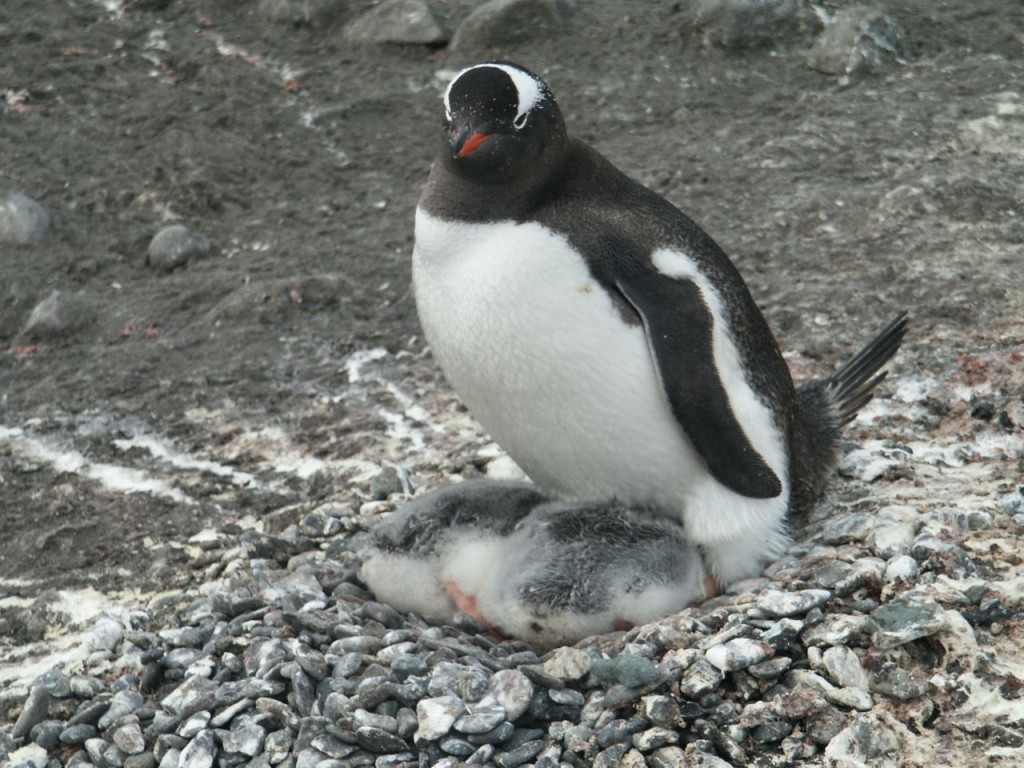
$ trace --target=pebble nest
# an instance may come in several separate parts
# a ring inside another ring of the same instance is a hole
[[[405,498],[315,507],[276,535],[252,530],[204,538],[200,562],[213,577],[198,595],[166,594],[144,608],[103,617],[89,630],[73,669],[54,668],[37,678],[0,733],[0,760],[10,766],[89,765],[101,767],[332,766],[633,766],[822,765],[918,765],[922,741],[937,743],[968,733],[987,749],[1021,747],[1024,735],[1014,726],[970,719],[976,700],[998,695],[1012,705],[1023,687],[998,650],[1017,611],[1018,576],[1010,579],[951,535],[1003,537],[1024,528],[1024,495],[1005,494],[999,514],[976,511],[940,523],[905,505],[834,515],[759,578],[736,584],[725,595],[656,623],[539,654],[520,641],[497,641],[465,614],[449,626],[433,626],[373,600],[357,578],[360,546],[369,528]],[[863,450],[848,452],[844,472],[864,472],[880,460]],[[396,482],[393,471],[377,484]]]

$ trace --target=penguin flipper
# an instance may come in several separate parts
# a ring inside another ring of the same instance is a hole
[[[625,280],[616,281],[616,287],[641,318],[652,358],[662,387],[674,416],[716,480],[735,492],[750,498],[774,498],[782,492],[782,482],[751,444],[731,408],[728,395],[715,364],[713,348],[713,316],[697,284],[689,279],[668,277],[644,270],[636,270]]]

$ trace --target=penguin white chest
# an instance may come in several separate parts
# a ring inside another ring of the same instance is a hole
[[[680,506],[684,486],[705,470],[671,413],[660,387],[641,324],[629,322],[566,239],[535,223],[455,223],[435,218],[421,210],[417,212],[413,273],[417,307],[428,341],[454,388],[483,426],[542,489],[583,498],[617,497]]]

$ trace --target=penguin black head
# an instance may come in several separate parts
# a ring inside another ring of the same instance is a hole
[[[452,80],[445,93],[444,145],[441,155],[448,166],[458,175],[480,182],[506,182],[535,167],[542,156],[551,156],[564,144],[565,132],[561,114],[547,85],[535,74],[515,64],[496,61],[476,65],[463,70]]]

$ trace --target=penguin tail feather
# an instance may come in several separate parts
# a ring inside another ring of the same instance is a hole
[[[875,390],[886,378],[886,372],[880,370],[896,353],[907,331],[907,312],[902,312],[868,344],[830,376],[806,382],[797,388],[798,421],[795,434],[790,446],[793,463],[802,469],[792,477],[791,514],[802,514],[820,497],[830,474],[838,459],[840,432],[872,398]]]
[[[823,394],[835,409],[838,425],[842,426],[853,420],[859,410],[871,400],[875,389],[887,377],[887,372],[878,372],[897,352],[907,331],[907,312],[903,311],[882,330],[878,335],[852,358],[825,380]]]

